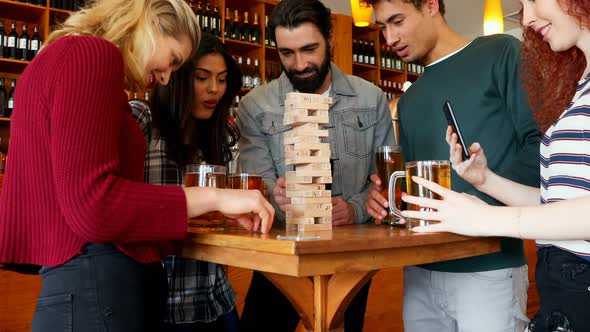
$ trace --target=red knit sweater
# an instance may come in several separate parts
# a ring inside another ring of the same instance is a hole
[[[113,243],[131,257],[140,262],[155,262],[164,254],[170,254],[171,240],[183,238],[187,229],[187,214],[186,201],[182,188],[173,186],[156,186],[143,183],[143,168],[146,148],[144,136],[130,112],[124,88],[124,65],[120,50],[110,42],[92,36],[70,36],[61,38],[48,46],[29,64],[19,80],[15,95],[15,107],[11,125],[9,155],[3,187],[0,196],[0,263],[25,263],[50,266],[63,264],[77,254],[86,243]]]

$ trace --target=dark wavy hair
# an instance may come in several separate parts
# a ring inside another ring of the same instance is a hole
[[[281,0],[273,10],[269,19],[268,27],[267,31],[272,39],[276,41],[275,36],[275,29],[278,27],[285,27],[289,29],[296,28],[305,23],[311,23],[315,25],[321,33],[326,41],[329,40],[333,28],[331,18],[331,10],[318,0]]]
[[[160,137],[165,140],[169,158],[177,162],[180,167],[194,162],[200,149],[204,157],[208,164],[226,165],[232,158],[230,148],[236,144],[240,136],[238,128],[229,119],[229,110],[235,97],[241,89],[242,81],[242,75],[240,69],[224,44],[218,38],[208,34],[203,34],[196,54],[177,71],[172,74],[170,83],[166,86],[157,85],[152,99],[154,127],[159,129]],[[194,69],[199,59],[207,54],[219,54],[224,58],[227,69],[227,87],[211,118],[206,120],[195,119],[191,113],[194,108]]]
[[[421,9],[423,5],[427,0],[401,0],[404,2],[408,3],[412,3],[415,7],[415,8],[419,10]],[[440,12],[442,16],[444,16],[446,11],[445,8],[444,0],[439,0],[439,12]],[[372,5],[381,1],[391,1],[389,0],[366,0],[367,4]]]
[[[586,66],[586,61],[583,52],[575,46],[563,52],[553,52],[548,43],[544,42],[541,36],[529,27],[524,27],[523,54],[523,82],[528,95],[530,106],[540,127],[544,131],[557,119],[571,101],[575,93],[577,84]],[[581,26],[590,27],[590,0],[558,0],[559,5],[570,15],[578,20]]]

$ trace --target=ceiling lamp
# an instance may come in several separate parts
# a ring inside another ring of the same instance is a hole
[[[364,27],[368,26],[370,22],[372,17],[372,13],[373,9],[371,5],[367,4],[366,0],[351,0],[351,4],[352,14],[354,25],[360,27]]]
[[[500,33],[504,33],[502,7],[501,0],[485,0],[484,17],[484,26],[483,24],[484,35],[488,35]]]

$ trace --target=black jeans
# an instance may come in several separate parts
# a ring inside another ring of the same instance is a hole
[[[161,263],[141,264],[132,259],[110,244],[88,244],[83,248],[82,253],[60,266],[41,268],[42,286],[32,326],[32,332],[54,332],[75,331],[92,332],[105,331],[114,332],[157,331],[160,319],[164,312],[167,286],[165,274]]]
[[[533,332],[577,332],[590,331],[590,263],[567,251],[552,246],[539,249],[537,254],[538,258],[536,269],[536,284],[539,292],[540,302],[540,308],[529,325],[529,329]]]
[[[290,332],[295,331],[300,319],[298,314],[285,296],[264,275],[259,272],[254,271],[249,289],[245,299],[245,302],[240,322],[240,329],[244,332],[259,332],[270,331]],[[345,312],[345,332],[362,332],[364,324],[364,319],[371,280],[364,285],[355,296]]]

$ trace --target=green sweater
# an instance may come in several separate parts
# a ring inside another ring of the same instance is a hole
[[[484,149],[490,169],[501,176],[523,184],[535,187],[539,187],[539,144],[541,136],[528,105],[519,74],[521,56],[519,40],[507,35],[495,35],[476,39],[459,52],[426,68],[424,73],[401,98],[398,105],[400,124],[400,138],[405,161],[449,159],[449,148],[445,140],[447,123],[442,110],[444,101],[450,100],[467,145],[478,141]],[[422,265],[426,269],[450,272],[468,272],[485,271],[520,266],[526,263],[522,240],[503,238],[502,251],[498,253],[451,261]],[[453,171],[451,176],[452,189],[458,192],[465,192],[476,196],[493,205],[502,205],[498,201],[478,191],[462,179]]]

